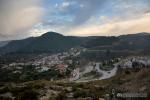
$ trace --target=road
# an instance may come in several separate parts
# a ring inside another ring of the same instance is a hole
[[[102,70],[99,68],[100,63],[96,63],[95,69],[101,74],[103,75],[97,79],[92,79],[88,80],[80,79],[76,80],[76,82],[87,82],[97,80],[101,80],[110,78],[116,75],[118,69],[116,65],[113,66],[115,66],[112,70],[108,71]],[[86,68],[86,71],[85,72],[89,71],[88,72],[92,70],[92,68]],[[81,74],[82,76],[83,72],[82,74],[78,72],[77,74]],[[88,70],[87,71],[87,69],[88,69]],[[79,78],[79,77],[78,76],[78,78]]]
[[[98,72],[102,74],[102,76],[98,79],[100,80],[110,78],[116,75],[117,69],[116,65],[112,70],[108,71],[101,70],[99,66],[100,64],[101,63],[96,63],[96,67],[95,68]]]

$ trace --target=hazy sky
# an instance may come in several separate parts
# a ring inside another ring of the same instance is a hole
[[[112,35],[129,34],[141,32],[150,32],[150,0],[0,0],[0,41],[6,40],[19,39],[31,36],[37,36],[42,34],[48,31],[55,31],[61,33],[65,35],[86,36],[97,35],[99,36],[104,35]]]

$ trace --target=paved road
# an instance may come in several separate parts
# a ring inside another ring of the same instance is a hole
[[[96,67],[95,68],[98,72],[102,74],[102,76],[98,79],[100,80],[110,78],[116,75],[117,69],[116,65],[112,70],[108,71],[101,70],[99,67],[100,63],[96,63]]]
[[[80,80],[76,80],[76,82],[87,82],[97,80],[101,80],[110,78],[116,75],[116,73],[118,69],[116,65],[115,66],[112,70],[108,71],[101,70],[99,67],[99,64],[101,63],[96,63],[95,69],[100,73],[103,75],[98,79],[82,80],[78,79]],[[90,68],[86,68],[89,70],[86,70],[86,72],[89,71],[91,71],[92,68],[89,69]],[[80,74],[82,73],[77,73]]]

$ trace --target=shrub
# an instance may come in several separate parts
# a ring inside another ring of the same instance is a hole
[[[91,94],[87,91],[83,90],[79,90],[74,92],[74,96],[75,98],[82,97],[86,97],[90,95]]]
[[[131,72],[127,70],[126,69],[125,74],[131,74]]]
[[[27,90],[23,92],[19,94],[19,96],[15,99],[18,100],[38,100],[38,93],[32,90]]]

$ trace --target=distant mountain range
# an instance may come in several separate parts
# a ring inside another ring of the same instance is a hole
[[[0,47],[2,47],[8,44],[10,42],[8,41],[0,41]]]
[[[139,33],[137,34],[123,35],[116,37],[113,36],[109,37],[100,37],[102,36],[95,38],[97,39],[93,39],[89,41],[84,45],[86,48],[102,50],[106,49],[115,50],[149,50],[150,48],[150,34],[148,33]]]
[[[20,40],[14,40],[10,42],[6,45],[0,48],[1,53],[7,53],[14,52],[23,53],[21,52],[26,53],[40,53],[47,52],[52,53],[65,51],[73,47],[80,45],[82,43],[82,39],[77,37],[68,36],[64,36],[58,33],[54,32],[48,32],[38,37],[31,37],[26,39]]]
[[[100,36],[82,37],[68,36],[64,36],[58,33],[54,32],[48,32],[38,37],[31,37],[26,39],[20,40],[14,40],[4,45],[3,46],[1,42],[0,45],[0,52],[1,54],[10,53],[14,53],[12,52],[19,53],[54,53],[59,52],[66,51],[73,47],[81,46],[86,48],[100,50],[108,49],[115,50],[150,50],[150,34],[148,33],[142,33],[127,35],[122,35],[117,37],[111,36],[112,37]]]

